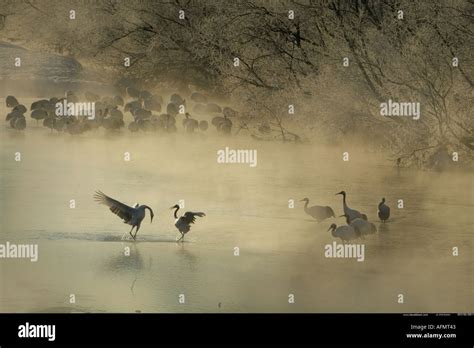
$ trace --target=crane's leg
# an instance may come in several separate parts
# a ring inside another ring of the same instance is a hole
[[[132,238],[134,238],[132,233],[133,229],[135,226],[132,226],[131,231],[130,229],[129,233]]]
[[[138,231],[140,228],[140,224],[139,224],[136,229],[136,231],[133,237],[134,240],[136,240],[136,236],[138,232]]]
[[[177,241],[175,242],[177,242],[181,241],[184,237],[184,235],[185,234],[181,233],[181,238],[177,239]]]

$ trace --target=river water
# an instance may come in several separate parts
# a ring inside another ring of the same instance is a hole
[[[122,132],[118,134],[105,134],[101,131],[75,136],[53,133],[32,121],[28,116],[28,129],[19,133],[2,124],[0,158],[0,242],[39,244],[39,259],[36,263],[25,259],[0,259],[0,312],[394,312],[470,312],[474,311],[473,298],[472,234],[474,210],[472,176],[466,173],[436,173],[396,168],[372,151],[344,146],[299,145],[253,141],[246,137],[218,137],[213,129],[190,136]],[[344,218],[334,218],[318,223],[304,213],[301,199],[307,196],[312,204],[332,206],[338,216],[342,214],[342,197],[334,193],[346,190],[349,206],[366,213],[378,228],[378,233],[356,242],[365,244],[365,260],[325,258],[324,247],[335,240],[327,230],[331,223],[344,224]],[[97,189],[132,206],[136,202],[151,206],[156,214],[153,223],[146,216],[136,242],[120,239],[130,229],[105,207],[93,202],[92,195]],[[184,199],[185,210],[206,212],[206,217],[197,219],[184,243],[176,244],[177,233],[169,207]],[[218,164],[216,152],[225,148],[257,150],[257,166],[253,168],[246,164]],[[392,215],[386,225],[377,221],[377,204],[383,196],[391,207]],[[342,161],[343,151],[350,151],[350,161]],[[130,153],[131,161],[124,161],[124,152]],[[21,152],[21,161],[15,161],[15,152]],[[404,208],[397,208],[398,199],[403,199]],[[295,200],[295,208],[288,207],[290,199]],[[75,199],[75,209],[70,208],[70,199]],[[458,247],[459,255],[453,256],[453,247]],[[75,295],[75,303],[70,303],[70,294]],[[289,303],[289,294],[294,295],[294,303]]]

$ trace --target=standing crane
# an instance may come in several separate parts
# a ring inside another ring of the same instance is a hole
[[[343,207],[344,215],[346,215],[349,223],[353,220],[357,218],[362,218],[362,214],[359,211],[352,209],[349,208],[346,203],[346,192],[344,191],[340,191],[342,192],[336,193],[336,195],[340,194],[343,195]]]
[[[335,217],[334,211],[333,211],[331,207],[327,206],[319,206],[315,205],[315,206],[308,207],[309,202],[309,198],[303,198],[305,199],[300,200],[305,202],[304,209],[305,213],[311,216],[319,222],[320,222],[330,217]]]

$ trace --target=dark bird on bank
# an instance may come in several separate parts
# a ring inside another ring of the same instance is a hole
[[[344,191],[340,191],[342,192],[336,193],[336,195],[340,194],[343,195],[343,210],[345,215],[347,215],[348,223],[357,218],[362,218],[362,214],[359,211],[349,208],[346,203],[346,192]]]
[[[126,92],[131,98],[135,98],[135,99],[140,97],[140,91],[137,89],[133,87],[130,86],[126,88]]]
[[[309,198],[303,198],[305,199],[300,200],[305,202],[304,209],[305,213],[311,216],[319,222],[331,217],[336,217],[332,208],[328,206],[320,206],[316,205],[314,206],[308,207],[309,202]]]
[[[193,119],[189,113],[187,113],[186,112],[185,117],[182,122],[183,126],[185,129],[187,133],[193,133],[194,131],[194,129],[198,128],[199,124],[199,123],[197,120]]]
[[[153,99],[153,95],[151,98],[147,99],[144,100],[144,108],[152,111],[161,112],[161,102],[160,104],[157,100]]]
[[[26,120],[24,116],[22,115],[18,117],[10,124],[14,123],[12,124],[13,128],[17,130],[22,130],[26,128]]]
[[[172,115],[172,116],[176,116],[179,112],[179,104],[177,104],[172,102],[167,104],[166,113]]]
[[[8,108],[12,108],[18,105],[19,104],[17,99],[13,96],[10,95],[6,97],[6,105]]]
[[[10,121],[14,118],[16,118],[16,117],[21,115],[21,114],[17,112],[13,112],[13,111],[9,113],[8,113],[6,117],[5,121]]]
[[[24,105],[20,104],[17,104],[13,109],[14,112],[18,112],[22,114],[24,114],[27,110],[27,109]]]
[[[201,120],[199,123],[199,129],[202,131],[206,131],[208,128],[208,122],[204,120]]]
[[[170,102],[175,104],[179,106],[180,105],[186,105],[186,103],[185,99],[180,96],[181,95],[174,93],[176,94],[171,95],[170,100]]]
[[[197,92],[195,92],[191,94],[190,98],[193,102],[198,103],[207,103],[207,98],[204,94]]]
[[[175,117],[169,114],[161,114],[159,117],[164,131],[168,132],[169,133],[173,133],[177,131],[176,122],[176,121]]]
[[[36,101],[31,104],[30,110],[33,110],[31,111],[38,109],[50,110],[52,105],[53,104],[49,101],[51,100],[43,99],[37,101]]]
[[[214,103],[210,103],[206,105],[206,112],[211,113],[220,113],[222,112],[222,108],[218,105]]]
[[[141,92],[140,90],[139,98],[143,99],[143,100],[151,98],[152,94],[148,91],[146,90],[142,90]]]
[[[385,204],[385,198],[382,198],[382,200],[379,204],[378,207],[378,216],[381,221],[384,222],[389,219],[390,215],[390,207]]]
[[[17,130],[22,130],[26,128],[26,120],[24,116],[24,114],[26,111],[26,107],[20,104],[18,104],[14,106],[12,111],[6,116],[6,121],[9,121],[11,128],[13,128]]]
[[[142,108],[142,101],[140,100],[135,100],[130,102],[129,102],[124,105],[124,112],[128,112],[127,111],[133,114],[135,111]],[[97,106],[96,104],[96,108],[97,110]]]
[[[178,239],[177,242],[182,241],[184,241],[184,237],[187,232],[189,232],[191,227],[190,224],[194,224],[196,216],[200,217],[204,217],[206,213],[200,212],[187,212],[182,216],[178,218],[178,217],[177,213],[181,206],[177,205],[177,204],[170,208],[171,209],[175,209],[174,214],[175,219],[177,219],[175,225],[181,234],[181,238]]]
[[[42,109],[34,109],[31,113],[31,118],[35,119],[37,121],[42,120],[48,117],[48,113],[46,110]]]
[[[216,128],[218,132],[218,133],[227,134],[231,134],[232,124],[232,122],[225,114],[223,118],[222,116],[217,116],[213,118],[211,122]]]
[[[109,197],[100,191],[96,191],[94,198],[98,203],[106,205],[109,207],[111,212],[123,219],[123,222],[132,226],[131,230],[129,232],[130,236],[135,240],[140,227],[142,221],[145,217],[146,209],[150,210],[151,222],[152,222],[154,215],[153,210],[146,205],[139,205],[138,203],[133,207],[131,207],[114,199]],[[135,234],[132,234],[133,228],[136,228]]]
[[[18,112],[13,112],[13,111],[7,115],[6,121],[9,121],[11,128],[18,130],[22,130],[26,128],[26,120],[23,114],[22,114]]]

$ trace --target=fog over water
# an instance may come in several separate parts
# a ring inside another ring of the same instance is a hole
[[[4,259],[0,261],[0,312],[379,312],[473,312],[472,230],[474,211],[472,173],[437,173],[398,168],[367,147],[350,147],[345,144],[292,144],[255,141],[246,136],[221,137],[211,132],[190,134],[128,133],[106,134],[101,130],[75,136],[51,132],[29,118],[26,132],[13,131],[6,123],[0,129],[0,243],[39,243],[39,261]],[[365,260],[325,258],[324,247],[335,240],[327,230],[332,223],[343,225],[342,197],[334,193],[346,190],[349,207],[365,212],[379,232],[355,243],[365,243]],[[155,213],[153,224],[146,215],[135,242],[120,240],[129,227],[91,198],[96,189],[131,206],[136,202],[151,206]],[[183,198],[186,210],[206,212],[206,216],[198,219],[182,244],[174,243],[178,234],[170,207]],[[225,148],[258,150],[257,165],[217,163],[217,151]],[[308,196],[311,205],[330,205],[338,216],[318,223],[304,213],[301,200]],[[385,225],[377,220],[377,206],[383,196],[391,208],[391,218]],[[341,160],[344,150],[351,154],[348,162]],[[69,294],[76,294],[76,304],[69,304]],[[398,199],[404,199],[404,209],[397,209]],[[294,294],[295,304],[288,304],[288,294]],[[459,247],[459,256],[452,256],[452,247]],[[68,208],[70,199],[77,201],[75,209]],[[404,304],[397,303],[398,294],[404,294]],[[21,153],[21,162],[14,161],[16,151]],[[124,161],[124,152],[130,152],[131,161]],[[185,304],[178,303],[180,293],[185,295]],[[293,209],[287,205],[290,198],[296,201]],[[130,247],[130,256],[124,256],[124,247]],[[5,105],[1,105],[1,115],[6,114]],[[234,256],[235,247],[239,247],[240,255]]]

